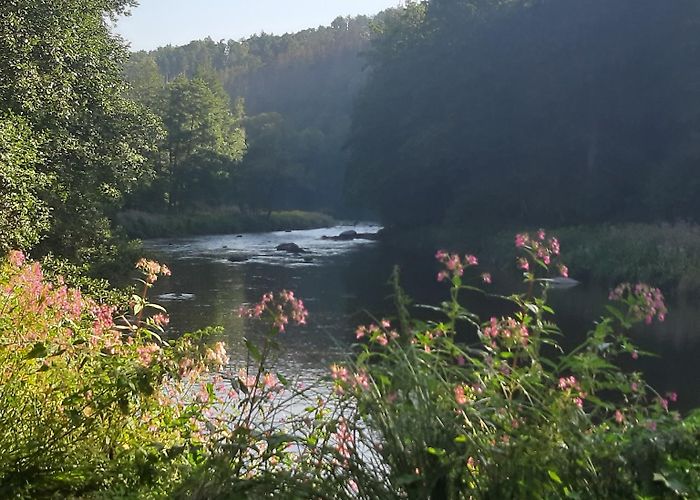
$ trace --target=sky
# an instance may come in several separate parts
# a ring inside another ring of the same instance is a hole
[[[120,19],[115,30],[130,43],[132,50],[149,50],[169,44],[180,45],[209,36],[216,41],[245,38],[258,33],[284,34],[322,25],[329,25],[338,15],[372,15],[399,4],[401,0],[140,0],[140,5],[132,10],[131,16]]]

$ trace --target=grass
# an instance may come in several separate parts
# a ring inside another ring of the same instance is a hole
[[[700,226],[686,223],[666,224],[636,223],[604,225],[545,228],[549,234],[558,236],[561,241],[563,261],[568,265],[574,278],[607,286],[626,281],[633,282],[644,281],[659,287],[668,295],[680,297],[700,297]],[[453,227],[442,226],[387,233],[390,244],[405,251],[425,253],[441,248],[476,253],[482,262],[505,270],[513,268],[513,248],[515,232],[536,228],[517,228],[486,234],[467,227]]]
[[[119,214],[116,219],[118,224],[124,228],[129,237],[143,239],[163,237],[185,236],[209,234],[227,234],[247,232],[259,232],[315,228],[335,225],[335,220],[326,214],[296,210],[263,212],[242,211],[236,207],[223,207],[218,209],[178,214],[153,213],[131,210]]]

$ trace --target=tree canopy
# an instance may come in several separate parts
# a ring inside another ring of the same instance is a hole
[[[4,159],[1,176],[12,181],[0,188],[3,192],[8,185],[11,197],[4,191],[4,204],[12,204],[11,217],[17,217],[14,228],[0,224],[1,238],[12,245],[26,248],[43,239],[35,253],[55,252],[71,258],[79,258],[92,252],[110,239],[110,224],[106,216],[148,172],[147,157],[155,148],[155,118],[142,106],[128,99],[121,69],[127,53],[121,40],[110,33],[108,20],[133,4],[128,0],[70,0],[58,3],[45,0],[7,0],[4,4],[0,32],[0,153]]]
[[[356,106],[350,139],[351,160],[346,191],[356,202],[376,209],[387,223],[401,225],[442,223],[494,225],[515,224],[569,224],[624,220],[698,219],[697,179],[700,97],[697,60],[700,4],[694,1],[632,0],[436,0],[410,4],[382,20],[368,56],[370,75]]]

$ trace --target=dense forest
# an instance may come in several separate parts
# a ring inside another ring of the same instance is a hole
[[[221,98],[209,108],[192,102],[190,107],[198,113],[200,123],[216,109],[229,109],[241,132],[245,131],[245,155],[229,157],[229,165],[212,166],[198,157],[180,159],[188,165],[175,166],[176,176],[188,182],[188,198],[174,202],[159,182],[131,205],[138,207],[170,200],[170,206],[184,204],[191,208],[235,204],[254,209],[305,209],[335,212],[343,208],[342,192],[347,155],[344,146],[350,126],[352,103],[364,81],[362,54],[368,49],[371,30],[369,18],[361,16],[354,18],[338,18],[329,26],[280,36],[261,34],[242,41],[225,41],[201,40],[179,47],[167,46],[148,52],[133,53],[124,71],[134,90],[134,97],[160,115],[166,125],[168,140],[183,130],[172,130],[172,117],[186,93],[173,100],[173,86],[184,85],[186,81],[203,82],[201,75]]]
[[[554,226],[626,221],[698,220],[699,215],[697,166],[700,159],[697,140],[700,124],[700,74],[698,69],[700,4],[692,0],[666,2],[655,0],[570,0],[492,1],[436,0],[410,3],[384,20],[368,54],[369,78],[356,105],[349,144],[351,155],[347,189],[352,198],[376,209],[385,223],[406,227],[419,224],[477,225],[490,228],[521,224]]]

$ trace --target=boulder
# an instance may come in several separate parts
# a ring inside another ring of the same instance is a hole
[[[283,243],[277,246],[276,249],[278,251],[284,251],[295,254],[308,253],[308,251],[298,246],[296,243],[291,242],[289,243]]]

